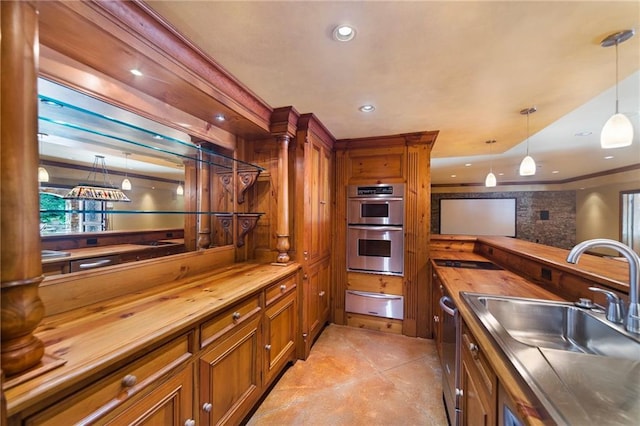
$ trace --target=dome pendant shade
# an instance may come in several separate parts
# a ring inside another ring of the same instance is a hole
[[[496,176],[491,172],[486,176],[485,183],[485,187],[495,187],[497,184]]]
[[[48,172],[44,167],[40,166],[39,168],[38,166],[38,182],[49,182],[50,177]]]
[[[601,132],[601,137],[600,142],[603,149],[617,148],[629,146],[632,144],[633,136],[633,127],[629,119],[623,113],[616,113],[607,120]]]
[[[126,178],[122,181],[121,188],[123,190],[131,190],[132,188],[132,186],[130,180],[127,178]]]
[[[535,175],[536,169],[536,165],[534,160],[531,156],[527,155],[522,161],[520,165],[519,172],[520,176],[530,176]]]
[[[177,188],[176,189],[176,194],[179,195],[184,195],[184,189],[182,185],[183,184],[179,184]]]

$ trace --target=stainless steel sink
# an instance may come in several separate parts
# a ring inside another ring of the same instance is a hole
[[[620,327],[614,327],[593,312],[579,308],[570,303],[550,302],[540,300],[522,299],[488,296],[480,296],[475,298],[484,308],[505,330],[513,339],[531,346],[629,359],[635,361],[640,360],[640,340],[626,332]]]
[[[640,417],[640,336],[626,331],[623,326],[606,321],[602,312],[578,307],[571,303],[522,298],[497,296],[462,292],[461,297],[498,345],[510,363],[526,382],[557,424],[580,424],[635,425]]]

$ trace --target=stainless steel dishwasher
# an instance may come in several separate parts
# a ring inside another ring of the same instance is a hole
[[[440,299],[439,303],[444,313],[442,320],[442,378],[443,396],[446,410],[449,421],[452,426],[460,426],[462,420],[460,386],[460,371],[461,365],[460,342],[460,329],[461,325],[458,310],[453,301],[449,296],[445,295]]]

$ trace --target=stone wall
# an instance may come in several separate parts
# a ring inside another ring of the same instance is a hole
[[[516,198],[516,238],[551,246],[568,249],[572,248],[576,242],[576,191],[529,191],[527,192],[450,193],[432,193],[431,204],[431,231],[434,235],[439,233],[440,199],[447,198]]]

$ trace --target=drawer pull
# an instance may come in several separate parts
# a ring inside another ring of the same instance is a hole
[[[101,266],[108,264],[112,262],[112,259],[103,259],[98,261],[90,263],[83,263],[79,265],[80,270],[81,269],[89,269]]]
[[[191,419],[189,419],[185,421],[184,426],[195,426],[196,424],[195,420]]]
[[[474,343],[469,343],[469,349],[472,355],[473,359],[477,359],[478,357],[479,347]]]
[[[282,290],[283,292],[286,290],[287,286],[284,284],[280,285],[281,292]]]
[[[210,413],[212,409],[212,404],[207,402],[208,403],[204,403],[202,407],[202,410],[208,413]]]
[[[434,315],[433,317],[434,323],[439,323],[440,320],[438,315]]]
[[[271,346],[270,344],[266,344],[265,347],[265,349],[269,351],[271,350]]]
[[[135,385],[137,381],[137,379],[135,375],[127,375],[122,379],[121,383],[123,387],[127,388],[131,387]]]
[[[321,291],[319,294],[319,297],[323,297],[325,295],[325,291]]]
[[[241,316],[242,315],[238,312],[234,312],[232,315],[233,320],[238,320]]]

